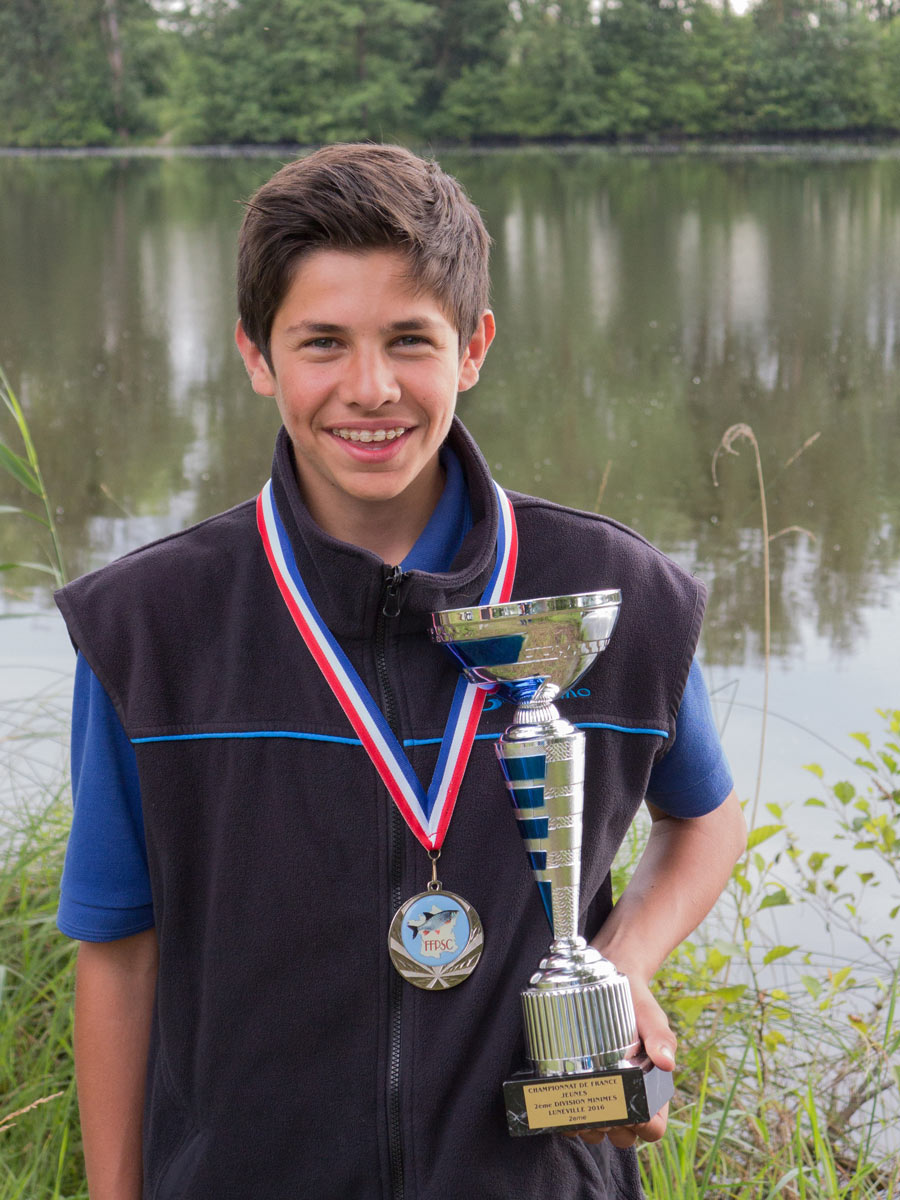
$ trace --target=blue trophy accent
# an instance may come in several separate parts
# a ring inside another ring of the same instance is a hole
[[[517,757],[500,757],[500,764],[507,781],[507,786],[528,861],[532,869],[546,915],[552,931],[553,927],[552,898],[552,885],[546,874],[547,856],[545,847],[549,831],[549,819],[546,811],[543,782],[546,767],[544,754],[527,754]]]
[[[453,652],[466,667],[489,667],[499,664],[510,664],[518,662],[525,636],[519,634],[502,637],[486,639],[468,644],[463,647],[451,646]]]

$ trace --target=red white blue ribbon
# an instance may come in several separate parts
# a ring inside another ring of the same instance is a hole
[[[290,541],[275,504],[270,479],[257,499],[257,523],[265,552],[277,584],[297,628],[389,792],[417,839],[429,850],[441,848],[458,795],[485,700],[487,691],[459,676],[432,780],[426,792],[416,775],[402,747],[360,677],[319,614],[300,574]],[[481,606],[507,602],[510,596],[515,575],[518,547],[515,517],[511,503],[499,485],[494,482],[499,506],[497,549],[494,570],[480,602]]]

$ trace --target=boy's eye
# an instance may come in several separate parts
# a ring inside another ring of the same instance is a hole
[[[428,344],[427,339],[421,335],[411,334],[399,336],[395,341],[395,345],[402,347],[414,347]]]
[[[337,343],[335,338],[328,336],[323,336],[312,339],[304,344],[308,347],[314,349],[328,350],[334,348]]]

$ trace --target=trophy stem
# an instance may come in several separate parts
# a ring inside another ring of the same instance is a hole
[[[561,943],[577,939],[581,876],[581,837],[584,784],[585,734],[560,716],[553,702],[539,696],[517,707],[513,723],[497,742],[497,750],[524,845],[555,940]]]

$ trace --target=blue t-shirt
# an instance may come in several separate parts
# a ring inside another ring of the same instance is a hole
[[[105,942],[140,932],[154,925],[136,754],[105,690],[80,654],[76,666],[71,749],[74,814],[63,874],[57,924],[64,934],[80,940]],[[733,789],[732,777],[718,737],[705,684],[697,662],[692,664],[677,719],[677,737],[671,750],[652,771],[646,799],[674,817],[697,817],[715,809]],[[448,569],[473,523],[463,471],[456,456],[445,448],[441,453],[447,481],[434,513],[401,567],[439,573]]]

